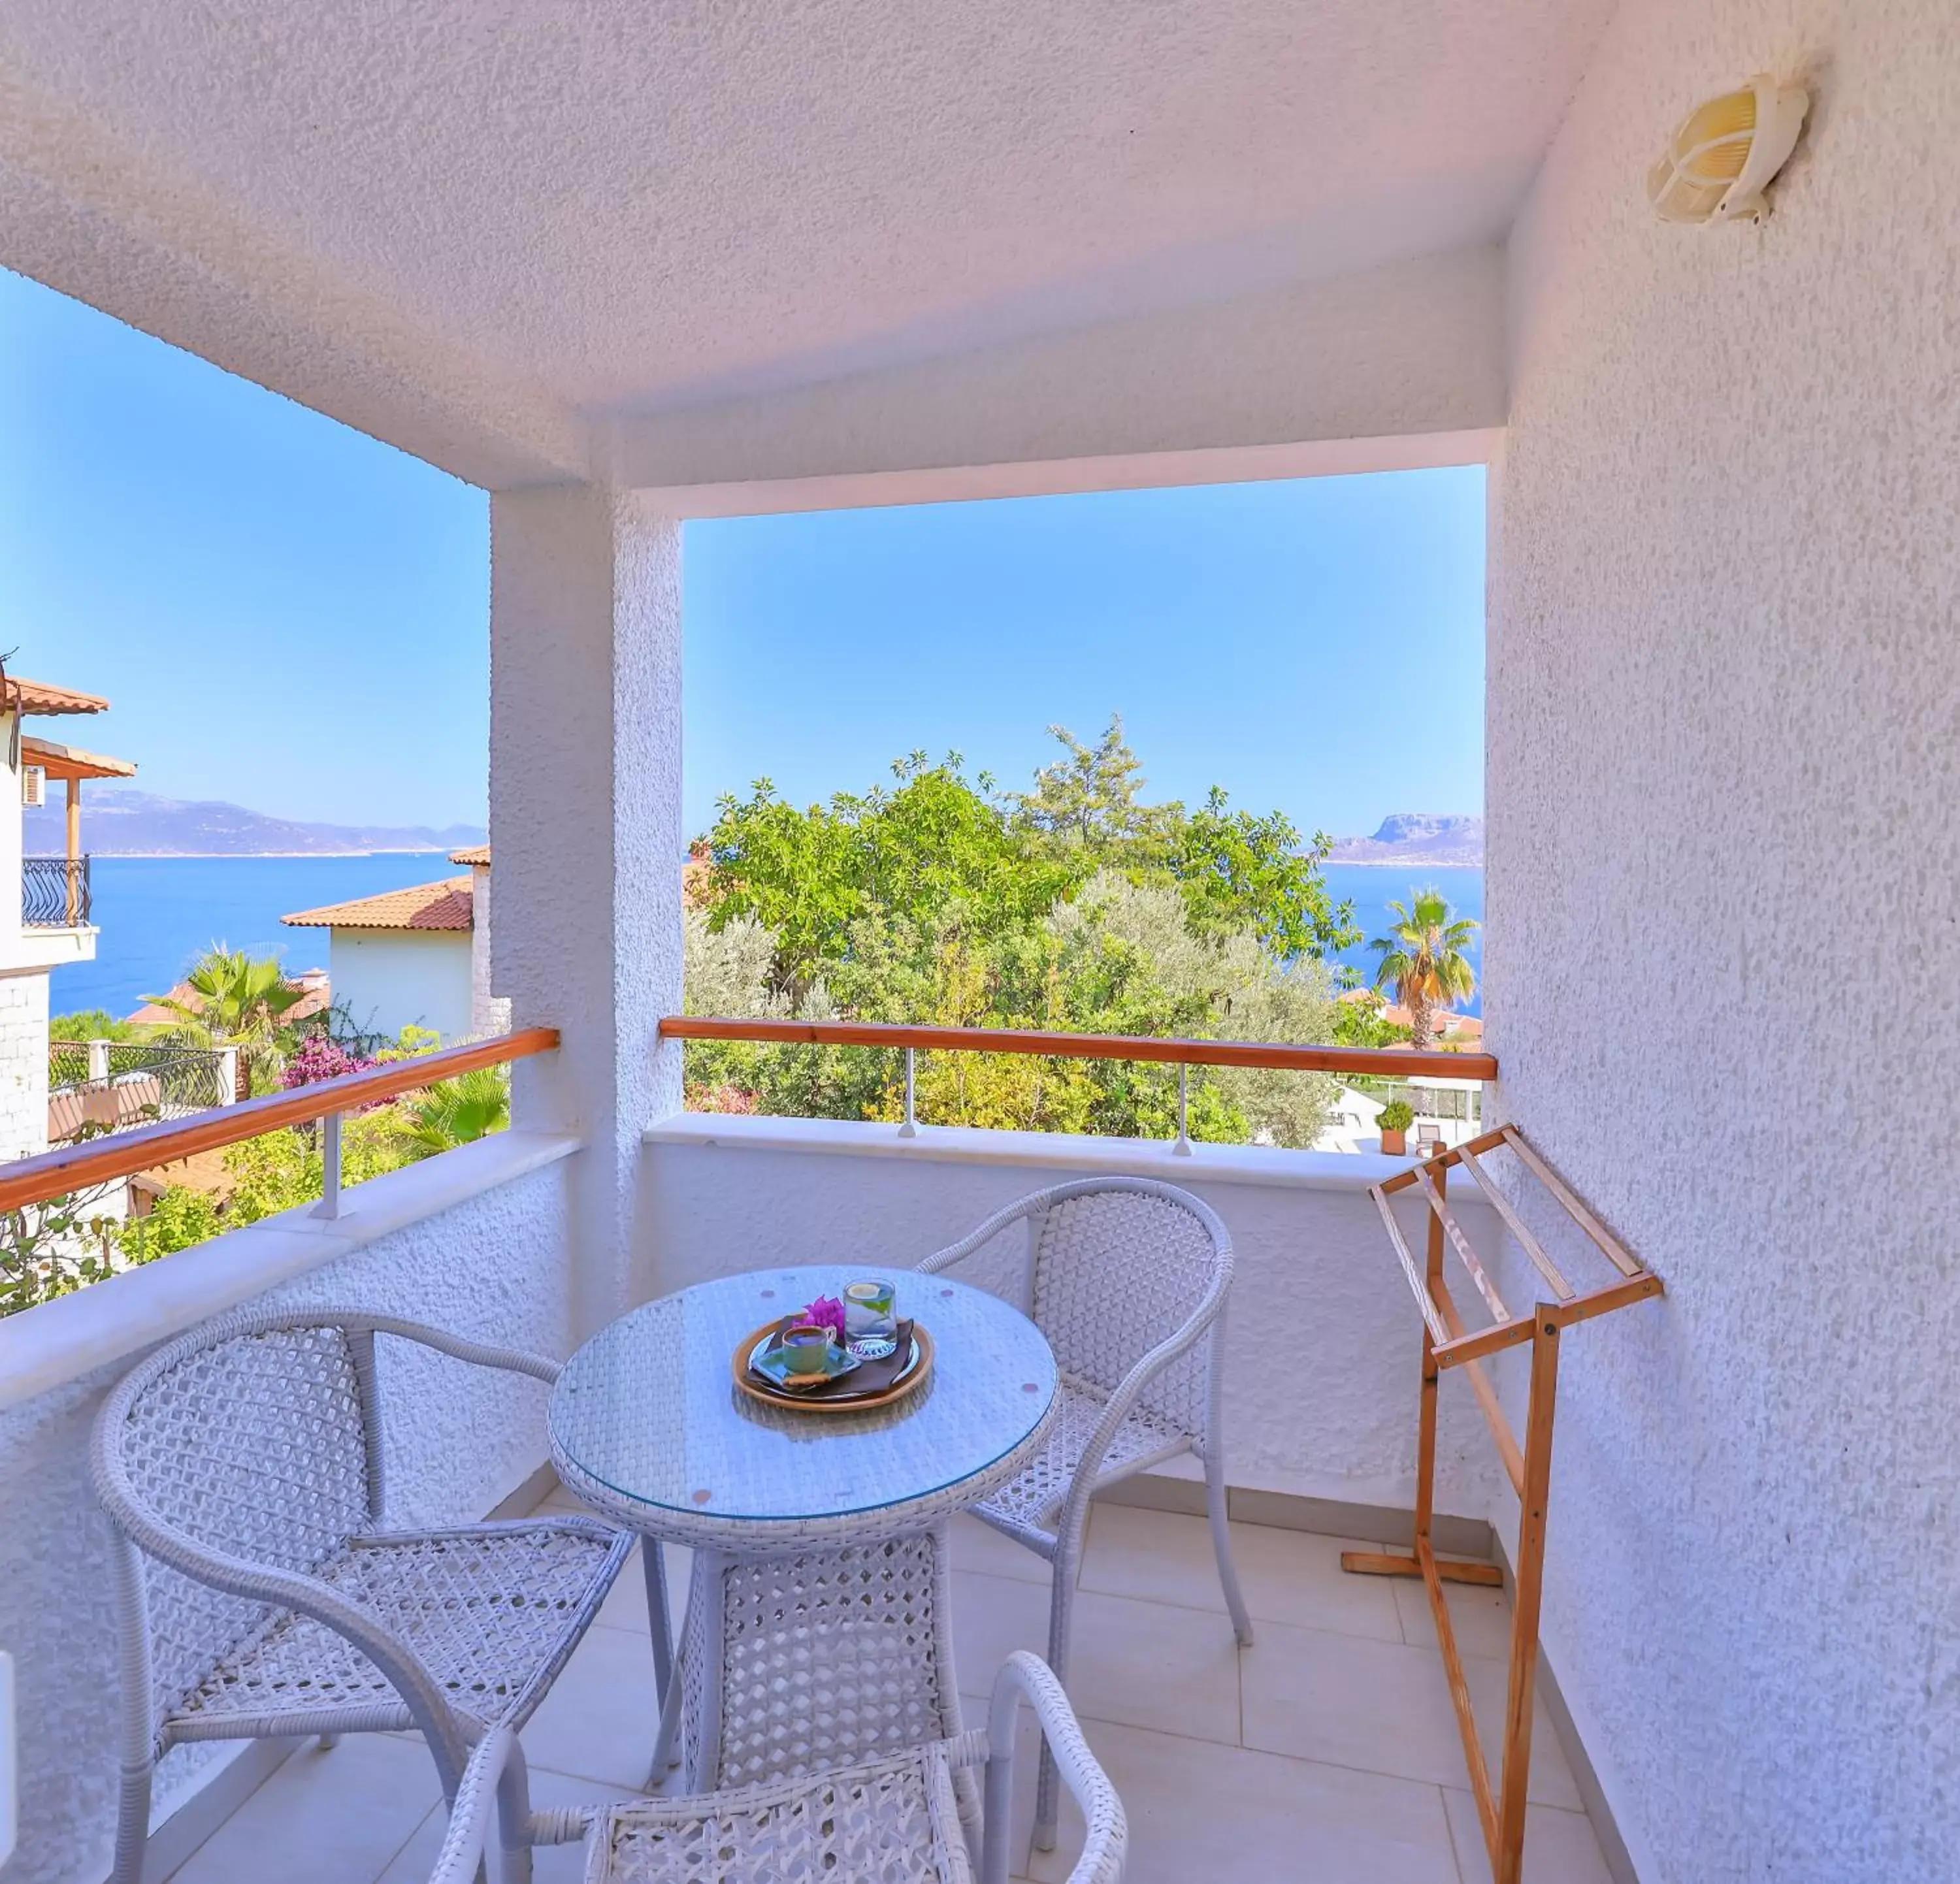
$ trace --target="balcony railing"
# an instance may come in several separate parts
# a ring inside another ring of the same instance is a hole
[[[89,1126],[119,1132],[141,1123],[186,1117],[232,1103],[235,1096],[237,1051],[177,1044],[63,1040],[49,1042],[49,1138],[56,1144],[82,1135]]]
[[[1179,1068],[1176,1150],[1188,1153],[1186,1073],[1191,1065],[1252,1068],[1405,1081],[1413,1076],[1485,1081],[1497,1077],[1497,1061],[1490,1054],[1082,1034],[1046,1031],[845,1022],[807,1022],[724,1017],[668,1016],[659,1023],[663,1038],[895,1049],[905,1053],[905,1113],[899,1131],[908,1137],[916,1131],[915,1063],[918,1051],[970,1052],[1174,1064]]]
[[[68,928],[83,927],[90,922],[91,906],[90,858],[86,855],[74,858],[61,856],[24,858],[22,864],[22,921],[24,927]]]
[[[180,1122],[165,1122],[0,1166],[0,1214],[14,1211],[293,1125],[324,1121],[325,1190],[314,1214],[331,1218],[340,1209],[339,1128],[342,1115],[481,1068],[514,1061],[557,1048],[559,1037],[554,1028],[530,1028],[491,1039],[427,1054],[220,1109]]]

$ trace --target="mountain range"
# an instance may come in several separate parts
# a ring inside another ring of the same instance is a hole
[[[1330,862],[1482,867],[1484,861],[1484,821],[1481,815],[1411,813],[1389,815],[1371,837],[1338,839],[1329,854]]]
[[[180,801],[128,788],[105,785],[87,788],[82,811],[84,848],[94,854],[138,856],[341,854],[393,851],[446,851],[483,842],[487,834],[481,826],[458,824],[447,827],[350,826],[282,819],[222,801]],[[24,811],[24,848],[28,854],[58,854],[65,850],[65,810],[59,802]]]

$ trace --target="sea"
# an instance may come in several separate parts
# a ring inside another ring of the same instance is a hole
[[[291,972],[327,965],[327,931],[284,927],[282,915],[457,874],[442,851],[320,856],[181,858],[95,857],[91,865],[94,919],[100,931],[95,961],[56,969],[50,996],[55,1014],[100,1008],[119,1018],[134,1011],[148,995],[167,991],[213,943],[281,957]],[[1407,901],[1416,889],[1434,886],[1449,899],[1454,912],[1481,921],[1484,912],[1483,871],[1475,868],[1336,864],[1325,867],[1330,895],[1335,902],[1351,899],[1366,938],[1384,933],[1390,900]],[[1371,979],[1376,957],[1363,943],[1339,957]],[[1481,991],[1465,1010],[1481,1014]]]
[[[282,915],[380,892],[463,874],[441,851],[338,855],[188,857],[94,857],[91,866],[93,919],[100,930],[95,961],[55,969],[50,993],[51,1011],[59,1014],[100,1008],[117,1018],[128,1016],[152,995],[166,992],[213,943],[261,956],[277,955],[292,972],[328,965],[328,931],[284,927]]]

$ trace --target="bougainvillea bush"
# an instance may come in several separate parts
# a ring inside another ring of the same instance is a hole
[[[282,1081],[287,1090],[295,1090],[367,1069],[377,1062],[352,1053],[323,1032],[309,1033],[298,1049],[286,1058]]]

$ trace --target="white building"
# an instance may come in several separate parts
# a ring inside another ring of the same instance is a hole
[[[30,1156],[47,1147],[49,986],[53,969],[94,960],[97,931],[93,922],[90,860],[81,846],[81,791],[86,780],[133,776],[135,765],[26,734],[23,723],[31,718],[99,714],[108,709],[108,700],[68,689],[7,674],[0,683],[0,1160]],[[23,807],[30,799],[39,804],[56,783],[65,791],[65,851],[52,857],[23,855]]]
[[[1960,1276],[1940,1153],[1960,1139],[1960,1085],[1933,1061],[1959,1009],[1960,609],[1960,54],[1952,0],[1266,0],[1184,9],[1045,0],[985,5],[441,7],[17,0],[0,22],[0,261],[440,466],[488,492],[497,985],[561,1043],[516,1069],[511,1131],[368,1184],[337,1223],[256,1225],[0,1322],[0,1633],[20,1676],[22,1834],[8,1884],[100,1879],[113,1823],[118,1746],[103,1526],[88,1516],[88,1424],[114,1373],[164,1335],[275,1287],[562,1354],[628,1306],[708,1273],[783,1260],[915,1260],[1009,1197],[1087,1166],[1168,1172],[1216,1204],[1239,1252],[1225,1397],[1233,1486],[1300,1528],[1386,1538],[1412,1513],[1419,1327],[1367,1190],[1377,1160],[922,1133],[848,1122],[689,1118],[666,1017],[682,1012],[682,525],[699,517],[1472,463],[1488,469],[1486,1039],[1501,1071],[1485,1093],[1667,1284],[1666,1297],[1573,1330],[1559,1403],[1542,1658],[1575,1790],[1533,1809],[1599,1841],[1578,1877],[1941,1884],[1960,1841],[1960,1493],[1952,1431]],[[1453,1732],[1421,1617],[1389,1606],[1382,1641],[1341,1647],[1281,1617],[1242,1651],[1207,1634],[1191,1660],[1112,1626],[1161,1730],[1085,1711],[1132,1802],[1137,1877],[1478,1876],[1462,1765],[1388,1773]],[[1764,220],[1686,228],[1655,217],[1645,179],[1689,108],[1767,71],[1809,85],[1812,109]],[[510,1399],[444,1388],[417,1403],[393,1491],[419,1520],[478,1516],[534,1484],[544,1440]],[[270,1784],[232,1831],[236,1876],[266,1876],[356,1820],[312,1794],[277,1818]],[[1487,1447],[1445,1427],[1439,1507],[1510,1546],[1521,1507]],[[1311,1335],[1312,1365],[1275,1368],[1274,1330]],[[1519,1406],[1516,1351],[1491,1363],[1494,1395]],[[187,1762],[161,1781],[160,1815],[208,1771]],[[1529,1303],[1532,1265],[1510,1261],[1497,1279]],[[1187,1700],[1217,1674],[1214,1734]]]
[[[397,1036],[409,1025],[434,1030],[447,1042],[501,1030],[508,1023],[508,1004],[498,1004],[489,994],[489,848],[485,845],[453,853],[450,861],[469,866],[469,875],[379,893],[283,916],[288,926],[326,928],[329,932],[329,976],[333,1004],[361,1033]]]

